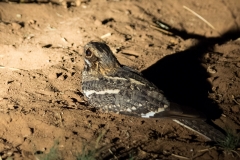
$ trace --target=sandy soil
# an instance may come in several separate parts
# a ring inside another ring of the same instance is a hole
[[[11,157],[15,159],[36,159],[45,155],[50,152],[54,155],[56,149],[57,157],[51,159],[74,159],[88,149],[97,151],[98,159],[193,159],[197,160],[212,159],[240,159],[235,152],[227,152],[192,132],[167,119],[145,119],[102,113],[87,105],[81,91],[81,74],[83,66],[83,45],[92,40],[105,41],[111,48],[121,63],[141,71],[145,77],[154,83],[165,92],[166,96],[172,101],[195,108],[205,113],[216,126],[223,129],[229,128],[238,136],[240,132],[240,29],[240,1],[234,0],[219,1],[215,0],[202,2],[191,0],[174,1],[161,0],[153,0],[149,3],[139,0],[126,1],[108,0],[110,1],[88,0],[68,8],[52,3],[28,3],[21,4],[0,2],[0,104],[0,158],[5,159]],[[166,34],[151,27],[153,20],[159,20],[171,26],[173,35]],[[214,30],[182,6],[188,7],[202,16],[214,26]]]

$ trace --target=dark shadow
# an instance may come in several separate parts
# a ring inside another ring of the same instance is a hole
[[[163,30],[168,31],[164,34],[172,33],[170,34],[176,35],[180,37],[185,40],[190,38],[199,39],[205,39],[205,37],[201,35],[190,33],[192,34],[187,33],[187,31],[185,30],[179,30],[173,27],[172,27],[166,23],[156,19],[157,18],[153,18],[153,23],[155,23],[157,28],[159,28]]]
[[[148,80],[152,82],[160,89],[164,91],[165,95],[169,100],[179,104],[188,106],[196,109],[206,114],[207,118],[214,119],[218,118],[222,112],[219,108],[219,106],[210,99],[208,98],[208,94],[211,90],[211,84],[206,80],[210,75],[206,72],[206,68],[204,68],[201,64],[203,57],[207,52],[212,51],[215,44],[221,44],[230,40],[233,40],[240,37],[240,30],[236,31],[230,31],[224,34],[220,37],[214,38],[207,38],[200,36],[193,35],[189,34],[188,36],[190,38],[194,37],[198,37],[199,42],[187,50],[170,55],[166,56],[150,67],[142,72],[142,73]],[[184,37],[185,39],[187,36],[184,30]],[[182,32],[178,31],[177,34]]]

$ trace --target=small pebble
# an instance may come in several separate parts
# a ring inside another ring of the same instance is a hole
[[[7,154],[9,156],[11,156],[13,153],[13,151],[8,151]]]
[[[103,23],[99,20],[95,20],[94,23],[96,26],[101,26],[102,24]]]
[[[14,22],[12,23],[11,24],[12,28],[16,30],[20,29],[22,26],[19,24]]]
[[[23,16],[20,14],[16,14],[17,19],[18,18],[21,18]]]
[[[239,61],[236,65],[236,66],[240,68],[240,63]]]
[[[240,106],[236,105],[234,106],[233,107],[232,105],[231,110],[236,113],[240,111],[239,110]]]
[[[237,71],[236,74],[237,77],[240,78],[240,71]]]
[[[207,69],[207,71],[208,73],[215,74],[217,71],[214,66],[211,67],[210,65]]]

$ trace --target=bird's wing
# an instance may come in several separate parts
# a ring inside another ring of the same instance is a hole
[[[112,77],[118,77],[125,78],[128,81],[130,88],[128,87],[125,88],[121,95],[122,96],[124,97],[123,101],[129,101],[128,106],[134,106],[138,109],[130,113],[124,111],[119,113],[124,114],[135,114],[144,118],[184,118],[205,119],[204,115],[189,107],[182,106],[175,103],[171,103],[164,97],[164,93],[160,90],[153,84],[141,76],[138,72],[133,69],[128,67],[125,67],[117,71],[117,73]],[[125,80],[123,84],[128,84]],[[128,97],[124,95],[126,95],[131,95]],[[126,102],[122,102],[123,105],[124,104]],[[137,104],[142,104],[138,106]]]

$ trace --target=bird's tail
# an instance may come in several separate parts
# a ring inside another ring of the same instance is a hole
[[[221,131],[215,128],[211,125],[209,125],[206,121],[198,119],[194,120],[195,119],[173,119],[173,121],[183,126],[204,137],[206,140],[218,142],[224,140],[225,136]]]
[[[184,127],[189,129],[202,136],[208,140],[211,141],[215,141],[215,142],[223,140],[225,136],[224,135],[222,132],[206,122],[206,118],[204,114],[193,109],[185,106],[179,105],[175,103],[171,103],[169,109],[170,107],[170,109],[163,112],[158,112],[160,113],[155,114],[153,118],[170,118],[177,123]]]

